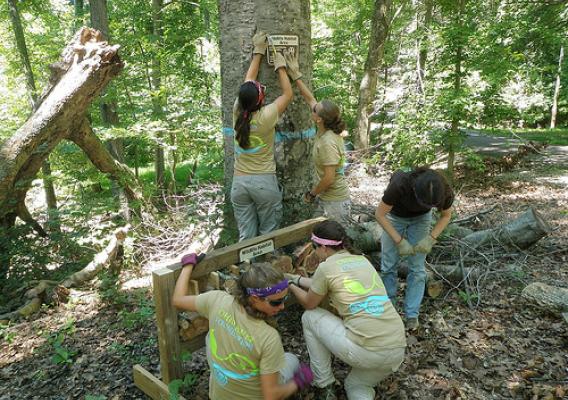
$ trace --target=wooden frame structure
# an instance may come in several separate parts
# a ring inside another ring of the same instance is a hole
[[[134,384],[153,400],[170,399],[168,385],[171,381],[183,378],[182,363],[181,355],[183,350],[192,352],[204,346],[206,332],[199,335],[190,341],[182,342],[180,338],[178,324],[178,310],[171,304],[176,281],[181,269],[181,263],[178,261],[153,272],[153,292],[158,330],[158,338],[160,361],[161,380],[156,377],[139,365],[133,366]],[[190,293],[195,294],[206,290],[208,281],[219,280],[211,273],[242,261],[244,257],[263,254],[275,249],[306,239],[315,225],[326,218],[315,218],[292,225],[255,238],[246,240],[211,252],[196,266],[192,274],[190,284]]]

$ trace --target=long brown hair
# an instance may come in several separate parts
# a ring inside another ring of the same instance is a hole
[[[242,149],[247,149],[250,145],[250,122],[252,118],[252,113],[259,110],[262,106],[264,95],[263,90],[258,82],[254,81],[247,81],[240,86],[238,97],[238,115],[235,123],[236,139]]]

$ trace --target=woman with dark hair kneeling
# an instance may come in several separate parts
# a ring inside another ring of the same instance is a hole
[[[408,271],[404,308],[407,329],[414,330],[418,328],[418,315],[424,292],[426,279],[425,264],[426,255],[430,252],[438,237],[446,227],[450,221],[454,196],[453,192],[443,176],[428,168],[422,167],[409,172],[397,171],[393,174],[375,213],[377,221],[384,229],[381,239],[381,275],[384,281],[389,298],[395,304],[398,285],[398,276],[397,272],[399,261],[403,257],[407,257]],[[436,224],[431,230],[432,208],[437,208],[441,214]]]
[[[312,113],[312,119],[316,125],[317,131],[314,142],[312,156],[318,179],[318,183],[305,193],[304,201],[308,203],[316,202],[315,217],[324,215],[345,225],[350,222],[351,204],[348,185],[345,176],[346,151],[342,135],[345,129],[345,124],[341,117],[340,109],[334,102],[327,100],[317,101],[311,92],[301,79],[302,75],[299,69],[297,54],[284,53],[287,65],[287,73],[294,82],[308,105]]]
[[[194,253],[182,257],[183,269],[176,283],[173,298],[173,305],[181,310],[196,311],[209,320],[209,332],[206,339],[207,358],[211,373],[209,392],[209,398],[219,400],[285,399],[310,384],[313,376],[308,366],[300,364],[296,356],[284,351],[279,334],[270,324],[271,318],[284,309],[284,302],[288,295],[288,282],[282,273],[267,263],[252,264],[248,270],[241,274],[233,295],[217,290],[207,292],[196,296],[187,294],[189,281],[193,268],[198,262],[198,258]]]
[[[276,166],[274,154],[275,126],[280,115],[283,114],[293,97],[292,89],[286,73],[286,63],[282,54],[276,52],[274,56],[274,66],[282,92],[271,104],[265,104],[265,87],[256,81],[262,57],[267,48],[266,34],[259,32],[253,36],[253,57],[245,77],[245,81],[240,87],[233,111],[233,121],[235,134],[234,153],[235,157],[233,181],[231,191],[231,200],[239,233],[239,240],[243,240],[267,233],[279,228],[282,216],[282,196],[276,176]]]
[[[398,369],[404,358],[406,343],[403,323],[390,301],[380,277],[370,262],[351,247],[350,240],[342,226],[334,221],[324,221],[313,228],[312,243],[321,262],[312,278],[292,276],[290,290],[307,310],[302,317],[303,331],[310,357],[310,363],[314,376],[314,385],[320,388],[320,399],[335,399],[334,384],[335,380],[331,366],[331,353],[352,367],[344,385],[348,399],[375,399],[374,387],[384,378]],[[325,296],[329,296],[330,303],[338,310],[339,317],[326,310],[317,307]]]

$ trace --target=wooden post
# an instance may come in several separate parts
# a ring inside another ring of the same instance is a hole
[[[158,330],[158,339],[160,358],[160,368],[163,382],[167,384],[173,380],[182,378],[183,375],[181,357],[181,352],[178,323],[177,319],[178,311],[172,304],[172,299],[175,286],[175,275],[173,271],[164,268],[153,272],[153,290],[155,302],[156,317]]]

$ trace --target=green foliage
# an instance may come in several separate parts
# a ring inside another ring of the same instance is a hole
[[[16,336],[17,336],[17,333],[13,331],[8,331],[8,329],[10,325],[8,324],[4,324],[0,323],[0,336],[2,339],[2,341],[8,343],[6,344],[11,344]]]
[[[186,390],[190,388],[194,385],[197,380],[197,375],[189,373],[185,374],[183,379],[176,379],[172,381],[168,384],[168,388],[170,393],[170,400],[178,400],[180,397],[180,393],[182,390]]]
[[[125,309],[118,312],[118,314],[121,325],[128,330],[132,330],[140,327],[146,324],[150,321],[154,319],[155,313],[154,305],[151,300],[147,298],[144,294],[144,292],[140,292],[137,308],[130,311]]]
[[[474,293],[475,294],[469,294],[466,292],[461,290],[457,292],[461,300],[466,304],[468,304],[473,301],[477,301],[479,299],[479,295]]]
[[[51,359],[54,364],[73,364],[73,357],[78,353],[63,345],[67,337],[73,335],[75,331],[75,319],[72,318],[67,320],[65,324],[58,331],[54,332],[47,336],[47,342],[52,348],[53,354]]]

